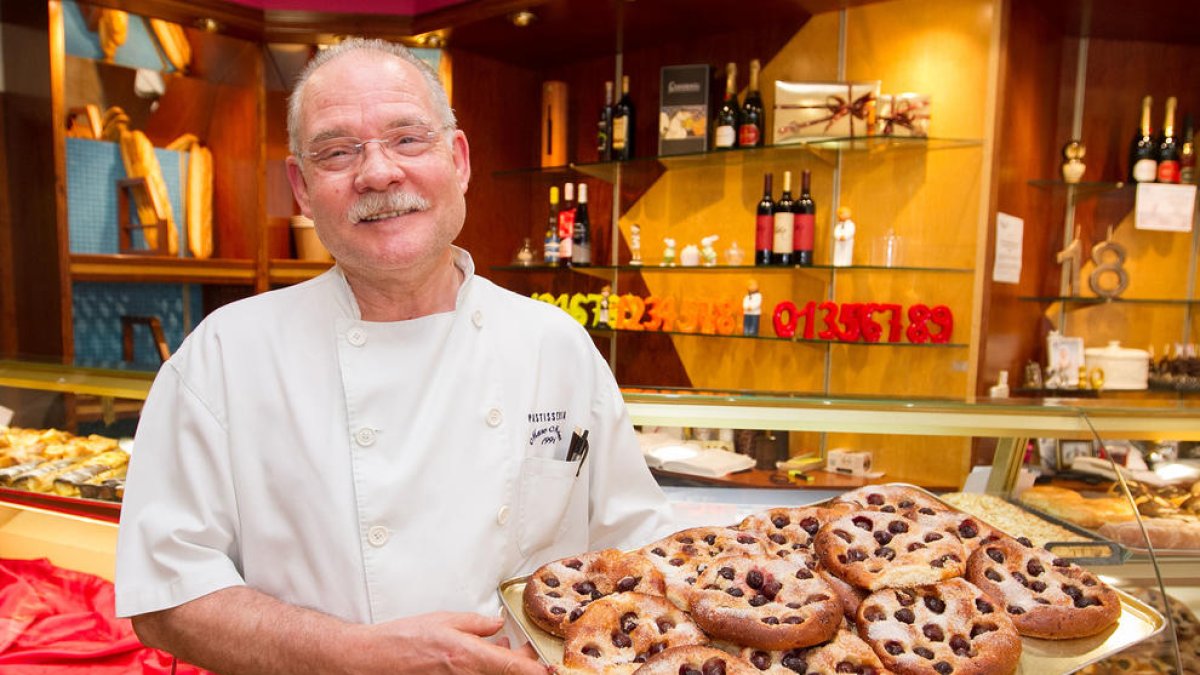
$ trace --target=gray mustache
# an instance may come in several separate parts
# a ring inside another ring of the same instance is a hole
[[[348,217],[353,224],[380,214],[395,212],[406,213],[426,210],[431,206],[427,200],[417,195],[410,193],[398,191],[394,192],[374,192],[368,193],[359,198],[351,208]]]

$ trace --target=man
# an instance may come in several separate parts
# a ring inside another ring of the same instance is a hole
[[[128,481],[118,546],[117,607],[145,642],[216,672],[289,673],[544,673],[530,651],[510,651],[499,639],[497,583],[552,559],[595,548],[649,541],[664,525],[664,498],[643,464],[616,385],[583,329],[558,309],[504,291],[474,275],[470,256],[450,244],[463,226],[470,169],[468,144],[432,71],[394,44],[354,39],[321,53],[300,78],[289,107],[289,178],[302,212],[311,219],[338,265],[313,281],[225,306],[207,318],[161,370],[144,407]],[[591,449],[582,460],[566,461],[573,429],[587,429]]]

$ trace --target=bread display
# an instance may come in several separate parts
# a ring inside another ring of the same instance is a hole
[[[1098,528],[1105,523],[1135,520],[1133,508],[1126,499],[1115,497],[1085,497],[1073,490],[1051,486],[1035,486],[1021,493],[1018,498],[1022,503],[1047,514],[1086,528]]]
[[[705,527],[685,529],[635,551],[665,577],[667,598],[626,590],[609,575],[603,579],[614,591],[606,595],[589,580],[601,561],[621,554],[606,551],[550,562],[525,580],[520,604],[531,624],[546,590],[571,586],[572,597],[560,592],[558,615],[567,614],[562,665],[553,664],[557,673],[835,673],[1008,674],[1019,668],[1026,638],[1043,637],[1065,645],[1082,636],[1098,636],[1072,649],[1092,650],[1122,614],[1122,599],[1097,576],[1008,533],[979,517],[957,511],[929,494],[910,487],[896,485],[858,491],[851,498],[818,506],[768,509],[743,519],[737,528]]]
[[[46,430],[0,427],[0,487],[71,497],[80,497],[119,501],[123,494],[123,483],[130,455],[119,448],[116,439],[95,435],[80,437],[55,429]]]

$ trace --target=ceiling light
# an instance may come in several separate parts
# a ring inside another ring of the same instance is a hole
[[[510,15],[510,19],[513,24],[518,27],[525,27],[531,24],[536,18],[535,14],[526,10],[521,10]]]
[[[205,17],[196,20],[194,25],[201,30],[208,33],[214,33],[218,31],[220,27],[220,23],[211,18]]]

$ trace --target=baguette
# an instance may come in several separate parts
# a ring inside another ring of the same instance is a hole
[[[190,65],[192,58],[192,50],[185,31],[182,26],[161,19],[149,18],[151,28],[166,59],[177,71],[184,72]]]
[[[117,49],[125,43],[128,35],[128,16],[126,12],[112,9],[102,9],[98,25],[99,40],[104,62],[113,63]]]

